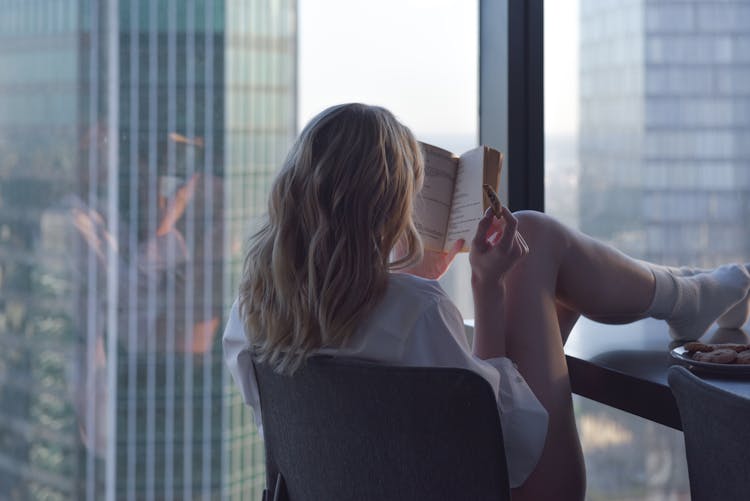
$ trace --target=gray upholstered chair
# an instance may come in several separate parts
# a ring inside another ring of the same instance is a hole
[[[683,427],[691,494],[692,501],[738,501],[750,498],[748,483],[750,476],[750,401],[740,396],[720,389],[703,381],[683,367],[673,366],[669,369],[668,381],[677,402]]]
[[[506,500],[510,498],[501,427],[492,388],[484,379],[464,369],[391,367],[330,357],[315,357],[291,377],[279,375],[264,364],[255,364],[260,394],[266,454],[268,499],[299,501],[374,500]]]

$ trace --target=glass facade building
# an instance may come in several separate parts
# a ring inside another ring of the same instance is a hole
[[[580,161],[580,226],[583,231],[612,243],[627,253],[655,262],[709,266],[727,262],[744,262],[750,252],[750,233],[745,222],[750,214],[750,148],[750,96],[747,91],[750,80],[750,6],[742,2],[626,0],[611,1],[581,0],[579,157]]]
[[[293,0],[108,0],[2,0],[0,22],[0,499],[259,499],[264,481],[262,445],[249,414],[224,367],[221,352],[221,329],[236,294],[245,240],[251,232],[253,218],[264,210],[269,185],[296,131],[297,3]]]

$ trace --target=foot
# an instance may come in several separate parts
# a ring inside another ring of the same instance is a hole
[[[701,273],[690,276],[675,276],[677,296],[672,313],[667,320],[672,338],[680,340],[696,340],[706,332],[712,323],[732,310],[747,298],[750,287],[750,274],[744,265],[726,265],[709,272]],[[744,311],[745,319],[748,311]],[[736,320],[742,315],[738,314]]]
[[[717,319],[717,324],[723,328],[738,329],[745,325],[750,315],[750,292],[744,298]],[[746,269],[750,274],[750,264],[744,264]]]
[[[739,302],[716,320],[717,324],[722,328],[737,329],[743,327],[750,316],[750,292],[744,299]],[[709,269],[697,268],[685,266],[677,267],[661,266],[675,277],[688,277],[700,274],[713,272]],[[750,274],[750,263],[745,263],[745,268]],[[648,266],[658,266],[651,263],[642,262]]]

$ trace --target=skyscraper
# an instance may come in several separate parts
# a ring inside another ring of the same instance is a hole
[[[579,147],[581,168],[580,189],[581,230],[612,242],[624,251],[649,260],[673,264],[713,265],[724,262],[744,261],[750,253],[750,234],[745,223],[750,215],[750,147],[750,101],[747,90],[750,79],[750,60],[747,56],[750,37],[750,7],[742,2],[626,0],[613,1],[581,0],[581,56],[580,101],[581,117]]]
[[[265,193],[296,130],[296,2],[292,0],[109,0],[65,0],[26,2],[4,0],[0,20],[0,460],[0,499],[189,499],[257,497],[264,481],[262,449],[250,416],[223,368],[219,332],[236,292],[244,243],[255,216],[264,209]]]

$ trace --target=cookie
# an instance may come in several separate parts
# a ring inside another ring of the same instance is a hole
[[[714,347],[711,345],[698,342],[689,342],[682,346],[688,351],[691,352],[710,352],[714,350]]]
[[[729,364],[734,363],[738,356],[737,352],[733,349],[722,348],[707,352],[697,352],[692,355],[693,360],[721,364]]]
[[[735,361],[736,364],[750,364],[750,350],[746,350],[739,353],[738,353],[737,357]]]
[[[713,344],[715,349],[731,349],[739,353],[748,350],[749,346],[745,344],[727,343],[723,343],[721,344]]]

